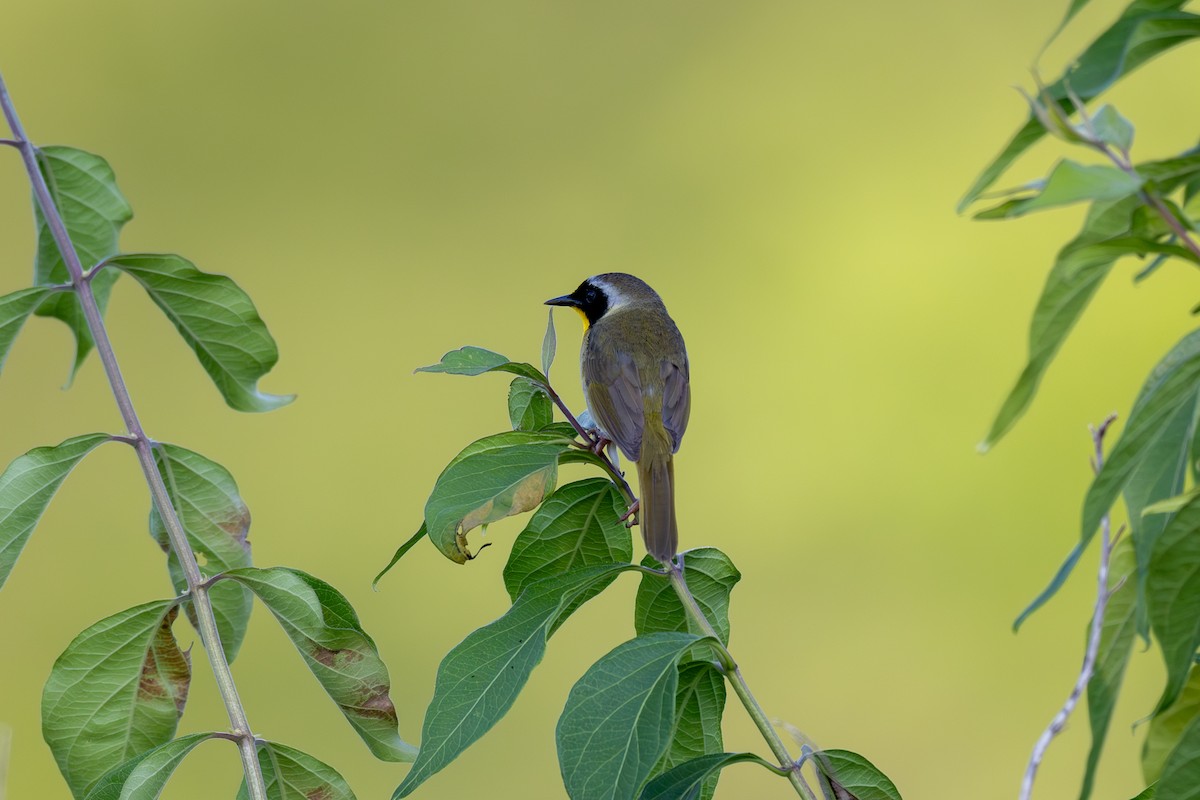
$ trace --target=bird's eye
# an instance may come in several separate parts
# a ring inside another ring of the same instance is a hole
[[[597,302],[597,290],[594,288],[589,288],[585,294],[585,301],[590,304]]]

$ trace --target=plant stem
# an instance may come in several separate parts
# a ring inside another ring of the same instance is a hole
[[[780,763],[780,767],[800,796],[808,800],[818,800],[801,775],[800,766],[791,756],[782,740],[752,692],[734,658],[721,642],[719,635],[696,601],[686,583],[682,567],[683,553],[668,566],[667,575],[687,614],[694,622],[717,646],[723,671],[743,705]],[[595,443],[590,433],[585,429],[548,382],[541,386],[583,439]],[[637,500],[631,488],[606,453],[600,451],[597,455],[630,504]]]
[[[119,410],[136,453],[149,488],[153,503],[165,525],[172,548],[183,569],[197,620],[197,627],[230,721],[232,734],[239,746],[249,796],[254,800],[267,800],[266,788],[257,755],[256,739],[251,730],[222,647],[207,586],[176,510],[173,506],[153,455],[153,443],[144,432],[118,365],[103,319],[83,267],[37,162],[36,150],[25,133],[3,80],[0,75],[0,104],[26,168],[36,200],[65,264]]]
[[[1035,743],[1022,782],[1019,799],[1029,800],[1038,769],[1052,740],[1063,728],[1093,676],[1102,638],[1104,618],[1108,603],[1115,589],[1109,588],[1109,570],[1112,552],[1115,541],[1111,534],[1110,516],[1106,513],[1101,522],[1101,547],[1097,578],[1098,588],[1083,665],[1069,696]],[[1114,413],[1103,421],[1099,427],[1089,426],[1093,441],[1094,455],[1093,468],[1098,474],[1103,464],[1103,439],[1107,430],[1116,417]]]
[[[770,747],[797,793],[808,800],[816,800],[816,795],[803,779],[799,766],[791,756],[781,738],[752,692],[733,656],[720,642],[720,637],[698,604],[687,586],[682,566],[683,554],[669,565],[669,580],[688,614],[700,629],[717,643],[722,667],[736,694],[754,723]]]

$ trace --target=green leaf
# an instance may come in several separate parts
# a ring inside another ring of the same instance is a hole
[[[614,800],[635,797],[670,745],[680,658],[702,638],[692,634],[664,632],[641,636],[617,646],[593,665],[572,688],[555,730],[561,772],[567,792],[573,800]]]
[[[266,412],[291,403],[296,395],[273,395],[260,392],[257,382],[272,369],[279,358],[276,344],[247,294],[227,276],[200,272],[193,264],[180,256],[167,254],[134,254],[108,259],[105,271],[118,268],[132,276],[166,315],[192,349],[229,406],[243,412]]]
[[[721,754],[724,748],[721,724],[726,698],[725,677],[710,663],[703,661],[693,661],[679,666],[679,680],[676,691],[674,724],[668,749],[651,774],[657,774],[691,762],[701,757]],[[719,768],[710,771],[699,787],[700,793],[695,796],[701,800],[711,800],[716,790]]]
[[[1188,491],[1151,504],[1144,507],[1142,511],[1142,515],[1157,515],[1172,514],[1200,496],[1200,487],[1194,487]]]
[[[1146,591],[1151,624],[1160,644],[1168,675],[1165,689],[1155,712],[1161,713],[1173,704],[1185,684],[1200,638],[1200,626],[1196,623],[1200,616],[1200,500],[1196,500],[1181,509],[1158,538],[1151,555]]]
[[[251,589],[273,613],[319,682],[375,756],[385,761],[412,762],[418,751],[399,737],[397,712],[391,699],[389,674],[372,639],[362,628],[356,613],[346,598],[329,584],[299,570],[277,567],[268,569],[246,568],[227,573],[227,577]]]
[[[994,208],[978,213],[975,218],[983,220],[1015,218],[1028,213],[1085,201],[1116,201],[1135,194],[1141,189],[1141,182],[1118,168],[1105,165],[1082,165],[1069,160],[1062,160],[1054,168],[1048,177],[1042,190],[1036,196],[1006,202]]]
[[[592,478],[564,485],[548,497],[516,539],[504,571],[504,582],[510,597],[514,602],[522,592],[536,581],[585,567],[631,562],[633,551],[630,532],[621,520],[625,505],[620,493],[608,479]],[[605,589],[616,578],[615,574],[606,580],[597,582],[579,594],[564,616],[568,616],[580,605]]]
[[[1157,784],[1153,784],[1147,788],[1133,799],[1131,800],[1155,800]]]
[[[171,740],[184,707],[190,683],[190,660],[179,648],[170,628],[178,612],[175,599],[142,604],[104,619],[77,636],[55,662],[42,694],[42,732],[74,797],[81,798],[102,775],[132,757]]]
[[[1082,542],[1086,546],[1100,522],[1146,455],[1160,438],[1172,429],[1172,423],[1187,409],[1195,409],[1200,385],[1200,329],[1184,337],[1156,366],[1144,384],[1131,412],[1127,424],[1115,446],[1089,488],[1084,504],[1081,529]]]
[[[541,357],[542,372],[548,376],[556,354],[556,334],[554,324],[553,310],[548,311],[548,322],[542,346]]]
[[[0,297],[0,369],[1,369],[16,338],[30,314],[52,293],[49,289],[35,287],[21,290]]]
[[[425,521],[431,541],[452,561],[463,564],[472,557],[467,548],[466,534],[475,527],[536,508],[556,484],[558,457],[570,447],[571,440],[557,433],[513,431],[497,434],[474,442],[458,454],[440,475],[425,508]]]
[[[1143,775],[1148,783],[1153,783],[1161,778],[1168,757],[1178,744],[1187,726],[1200,716],[1200,669],[1193,667],[1178,699],[1167,709],[1152,719],[1143,747],[1142,758]]]
[[[248,534],[251,518],[233,477],[220,465],[195,452],[170,444],[159,444],[154,447],[155,461],[172,504],[207,577],[252,564]],[[226,658],[231,662],[235,659],[244,638],[252,609],[252,597],[245,588],[230,582],[219,582],[208,591]],[[153,503],[149,515],[149,531],[167,556],[168,571],[175,591],[181,595],[188,588],[184,571],[170,544],[166,529]],[[198,630],[194,609],[189,604],[186,609],[189,619]]]
[[[48,146],[37,149],[37,159],[51,195],[84,268],[90,269],[118,251],[118,238],[121,227],[133,217],[132,209],[117,187],[114,173],[108,163],[99,156],[70,147]],[[78,298],[74,292],[60,292],[48,297],[36,310],[37,315],[59,318],[70,327],[76,339],[76,354],[71,373],[72,378],[94,345]],[[64,262],[40,209],[35,202],[34,207],[37,236],[37,250],[34,268],[34,283],[40,286],[64,284],[71,280]],[[102,269],[89,281],[102,316],[105,312],[113,284],[120,275]]]
[[[1167,800],[1197,800],[1200,796],[1200,717],[1195,717],[1184,730],[1175,748],[1168,757],[1163,769],[1162,776],[1156,784],[1157,796]]]
[[[1137,626],[1138,593],[1136,572],[1137,566],[1132,539],[1127,537],[1118,542],[1111,556],[1108,586],[1111,593],[1104,617],[1098,654],[1093,675],[1087,686],[1087,704],[1092,737],[1092,742],[1086,765],[1080,800],[1087,800],[1091,793],[1095,774],[1133,645]]]
[[[267,789],[268,800],[355,800],[355,795],[341,775],[331,767],[299,750],[273,742],[262,742],[259,747],[258,755]],[[237,796],[238,800],[249,800],[249,793],[243,781]]]
[[[869,761],[861,755],[845,750],[826,750],[816,753],[813,757],[820,774],[832,783],[837,797],[844,797],[837,793],[838,788],[858,800],[901,800],[901,796],[893,783]]]
[[[639,796],[639,800],[699,800],[702,796],[702,788],[719,774],[720,770],[732,764],[743,762],[753,762],[777,773],[779,768],[751,752],[731,753],[719,752],[687,761],[654,778],[644,788]]]
[[[1104,142],[1126,152],[1131,148],[1134,136],[1134,128],[1131,122],[1124,117],[1111,105],[1105,103],[1091,118],[1093,127],[1100,141]]]
[[[528,378],[516,377],[510,385],[508,400],[509,416],[513,429],[517,431],[536,431],[553,422],[552,401],[541,386]]]
[[[742,576],[725,554],[716,548],[705,547],[687,551],[683,554],[684,576],[689,589],[707,618],[717,631],[723,644],[728,644],[729,628],[728,614],[730,593]],[[635,628],[639,636],[660,631],[689,631],[698,635],[703,632],[695,626],[668,580],[662,576],[644,572],[635,603]],[[644,566],[655,566],[658,562],[648,558],[642,562]]]
[[[467,346],[446,353],[438,364],[418,368],[414,372],[426,372],[473,376],[495,371],[512,373],[544,384],[548,381],[545,376],[530,364],[510,361],[505,356],[474,346]]]
[[[1123,491],[1135,548],[1138,568],[1136,578],[1138,601],[1137,625],[1139,634],[1148,642],[1149,638],[1148,608],[1145,597],[1147,573],[1154,544],[1170,521],[1171,514],[1146,516],[1146,507],[1154,501],[1175,495],[1182,491],[1188,470],[1189,450],[1196,423],[1196,410],[1194,406],[1183,406],[1171,419],[1135,468]],[[1135,409],[1140,406],[1140,397]]]
[[[1125,14],[1090,44],[1072,64],[1071,71],[1047,87],[1045,94],[1070,114],[1074,106],[1068,98],[1068,88],[1086,104],[1119,80],[1156,56],[1200,34],[1200,16],[1175,11],[1183,2],[1142,2],[1132,4]],[[960,213],[992,185],[1020,155],[1042,138],[1047,131],[1031,112],[1026,123],[1020,128],[1001,152],[980,174],[959,203],[958,209]]]
[[[1184,407],[1195,407],[1200,378],[1200,329],[1183,338],[1154,369],[1143,386],[1124,431],[1089,488],[1084,502],[1081,537],[1050,584],[1021,615],[1014,624],[1015,629],[1034,611],[1046,602],[1060,588],[1094,535],[1102,517],[1106,514],[1117,497],[1131,480],[1148,452],[1154,452],[1155,444],[1170,434]]]
[[[1047,369],[1069,333],[1117,259],[1133,251],[1120,238],[1128,232],[1132,215],[1138,204],[1137,199],[1127,198],[1119,201],[1093,204],[1080,234],[1060,250],[1035,309],[1030,329],[1027,364],[1003,404],[987,436],[979,446],[980,452],[986,452],[1009,430],[1028,408]]]
[[[214,733],[197,733],[184,736],[139,754],[103,775],[86,795],[86,800],[157,800],[174,771],[186,756],[202,742],[214,737]]]
[[[585,592],[595,583],[635,567],[629,564],[616,564],[582,569],[538,581],[528,586],[504,616],[470,634],[446,655],[438,669],[434,693],[423,722],[420,752],[413,767],[393,795],[393,799],[407,796],[432,775],[444,768],[499,721],[510,708],[544,653],[554,623],[580,592]]]
[[[397,549],[389,563],[374,577],[372,584],[372,588],[377,590],[379,582],[418,541],[427,536],[427,529],[423,522],[418,531]]]
[[[0,477],[0,588],[4,585],[19,555],[53,496],[72,469],[96,446],[111,439],[107,434],[96,433],[70,438],[56,446],[40,447],[29,451],[11,462]]]

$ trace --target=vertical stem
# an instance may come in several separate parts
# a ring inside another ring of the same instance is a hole
[[[148,485],[153,502],[166,527],[171,546],[183,569],[198,623],[197,627],[230,721],[232,732],[237,739],[249,794],[252,800],[267,800],[266,788],[257,755],[257,747],[221,644],[208,590],[196,559],[154,459],[151,440],[145,434],[120,370],[94,295],[76,251],[37,162],[36,150],[25,133],[3,80],[0,75],[0,105],[22,156],[38,205],[55,241],[70,276],[70,282],[79,299],[87,325]]]
[[[734,691],[778,760],[782,769],[786,770],[788,778],[799,795],[807,800],[816,800],[816,796],[801,776],[799,766],[791,756],[784,743],[750,689],[739,667],[727,649],[721,646],[719,652],[723,669]],[[688,614],[702,631],[719,644],[720,638],[687,586],[680,557],[669,565],[669,579]]]

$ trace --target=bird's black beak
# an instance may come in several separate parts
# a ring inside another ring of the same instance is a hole
[[[580,301],[569,295],[565,295],[550,299],[544,302],[547,305],[573,307],[580,308]]]

